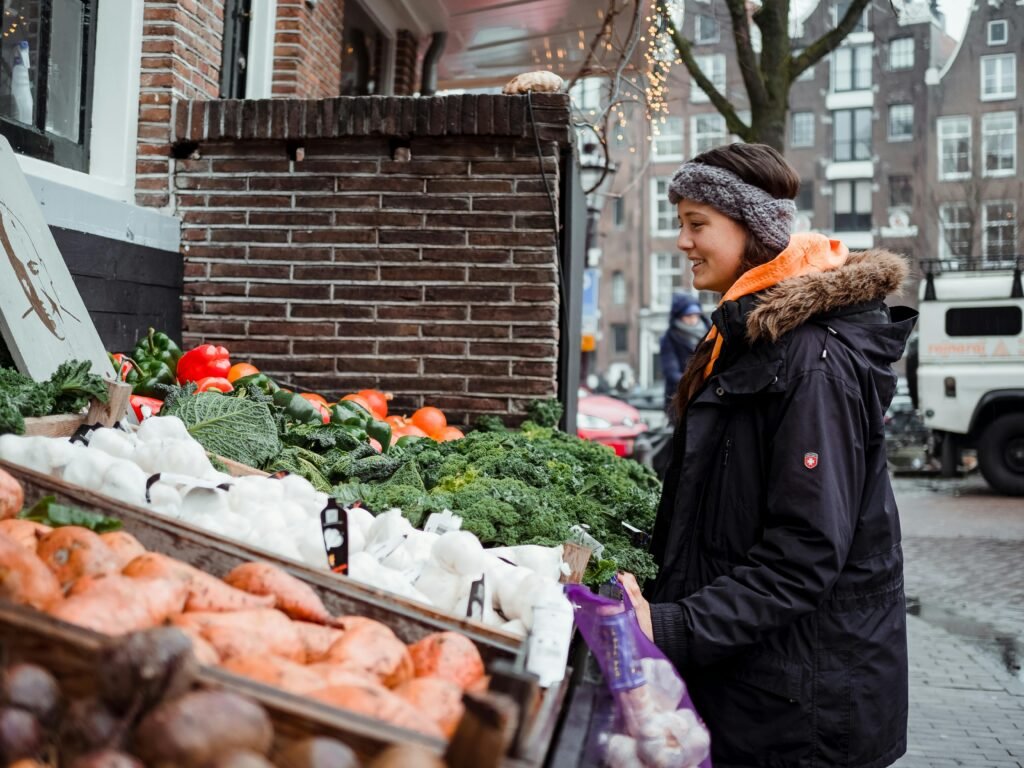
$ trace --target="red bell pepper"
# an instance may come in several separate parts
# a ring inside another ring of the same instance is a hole
[[[155,398],[134,395],[129,398],[131,406],[140,422],[152,415],[157,415],[163,406],[163,401]]]
[[[123,382],[127,380],[127,376],[132,369],[136,367],[135,361],[126,355],[119,353],[109,355],[112,362],[117,370],[118,380]]]
[[[185,353],[178,362],[176,372],[179,383],[196,382],[204,378],[213,377],[227,379],[231,366],[228,349],[210,344],[204,344]]]
[[[198,392],[204,392],[214,390],[226,393],[232,392],[234,388],[230,381],[225,378],[210,376],[196,381],[197,389]]]

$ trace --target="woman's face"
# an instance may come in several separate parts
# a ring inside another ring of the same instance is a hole
[[[748,234],[743,226],[710,206],[683,199],[678,203],[677,209],[680,226],[677,247],[683,252],[691,263],[694,289],[726,293],[737,279]]]

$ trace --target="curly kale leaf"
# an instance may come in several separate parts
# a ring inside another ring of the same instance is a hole
[[[287,445],[293,445],[321,452],[336,448],[346,451],[351,451],[361,444],[369,445],[367,437],[363,431],[336,424],[296,423],[290,423],[281,435],[282,442]]]
[[[15,434],[23,434],[25,430],[24,418],[15,403],[4,393],[0,392],[0,434],[14,433]]]
[[[53,410],[58,413],[74,413],[86,407],[92,398],[105,403],[108,399],[107,384],[103,378],[90,372],[92,364],[87,361],[69,361],[60,365],[50,378],[48,384],[53,392],[55,402]]]
[[[329,493],[333,488],[323,473],[323,458],[314,452],[295,446],[285,446],[282,451],[267,464],[266,471],[274,472],[283,470],[303,477],[308,480],[317,490]]]
[[[527,414],[532,421],[543,427],[556,428],[562,418],[564,411],[564,407],[562,403],[556,399],[549,399],[545,400],[532,400],[527,406]]]
[[[507,427],[504,422],[498,415],[486,414],[478,417],[474,423],[474,430],[486,432],[503,432],[508,431]]]

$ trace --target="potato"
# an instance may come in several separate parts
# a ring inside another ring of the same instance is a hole
[[[71,703],[61,723],[58,739],[59,750],[61,755],[61,765],[69,764],[79,757],[94,752],[118,747],[121,736],[121,723],[96,696],[77,700]]]
[[[43,731],[38,721],[32,713],[15,707],[5,707],[0,710],[0,761],[3,765],[26,758],[34,758],[40,755],[43,745]]]
[[[295,742],[275,757],[275,762],[278,768],[359,768],[360,763],[355,753],[346,745],[334,739],[323,737],[314,737]]]
[[[233,751],[220,757],[214,761],[206,765],[205,768],[275,768],[274,764],[268,761],[264,756],[248,750],[242,750],[240,751]]]
[[[150,768],[200,768],[236,750],[250,750],[262,755],[267,754],[273,741],[273,729],[269,717],[259,705],[239,695],[222,691],[196,691],[157,706],[140,722],[135,734],[133,751]]]
[[[141,762],[126,753],[114,750],[103,750],[78,757],[69,768],[145,768]]]
[[[49,672],[39,666],[25,663],[9,666],[0,676],[0,705],[17,707],[32,713],[43,727],[53,727],[58,721],[61,694],[57,682]]]
[[[116,713],[124,714],[137,702],[136,714],[144,713],[162,700],[176,697],[188,691],[198,670],[198,663],[193,655],[191,641],[184,633],[174,627],[161,627],[127,634],[109,642],[102,652],[98,665],[98,682],[100,698]]]

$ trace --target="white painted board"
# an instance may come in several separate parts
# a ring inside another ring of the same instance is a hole
[[[92,371],[108,379],[113,379],[113,370],[102,342],[67,267],[6,138],[0,135],[0,333],[19,370],[36,380],[46,380],[61,363],[73,359],[92,361]]]

